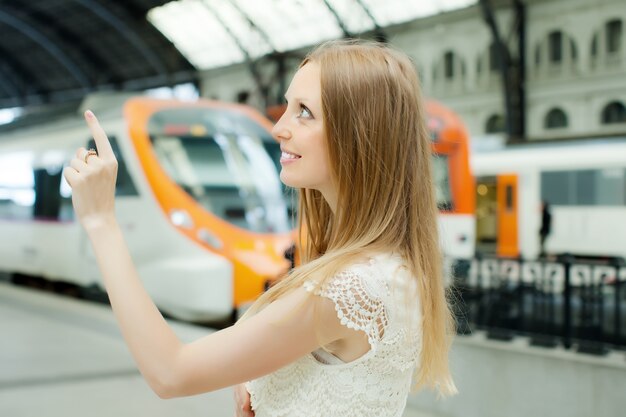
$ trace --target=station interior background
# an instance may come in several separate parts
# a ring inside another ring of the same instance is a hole
[[[301,60],[313,46],[327,40],[359,37],[387,43],[411,56],[419,75],[424,96],[456,115],[466,146],[472,189],[459,192],[445,173],[442,180],[450,203],[441,209],[448,229],[467,221],[448,241],[472,245],[470,257],[446,260],[451,283],[456,289],[455,308],[458,330],[450,361],[461,394],[441,401],[428,391],[410,395],[405,417],[621,416],[626,408],[626,179],[626,3],[621,0],[118,0],[0,0],[0,240],[0,405],[1,416],[146,415],[232,416],[232,392],[224,390],[196,398],[163,402],[151,393],[137,373],[101,294],[85,298],[85,288],[61,286],[11,267],[16,259],[9,250],[24,238],[11,213],[19,204],[15,153],[29,150],[18,141],[32,129],[72,117],[77,121],[85,107],[104,111],[135,95],[188,102],[204,99],[249,106],[271,119],[284,103],[284,93]],[[173,316],[170,321],[182,338],[190,340],[214,330]],[[470,196],[472,210],[460,214],[454,204],[461,194]],[[204,241],[215,246],[215,236],[209,234]],[[27,252],[23,264],[35,254]]]

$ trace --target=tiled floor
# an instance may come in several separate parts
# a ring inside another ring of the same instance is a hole
[[[167,416],[204,417],[233,417],[233,402],[231,388],[193,397],[168,400],[159,399],[146,384],[137,370],[119,332],[110,309],[105,306],[22,288],[0,281],[0,392],[0,416],[13,417],[101,417],[163,417]],[[182,340],[190,341],[209,333],[210,329],[173,322],[169,322]],[[408,408],[403,417],[435,417]]]

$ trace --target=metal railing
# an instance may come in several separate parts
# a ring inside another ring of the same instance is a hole
[[[531,344],[549,347],[560,345],[566,348],[593,354],[604,354],[610,349],[626,349],[626,265],[621,257],[599,261],[579,261],[568,255],[564,255],[552,260],[527,260],[486,257],[474,259],[467,271],[455,274],[451,289],[453,307],[457,321],[457,332],[465,335],[477,329],[485,330],[489,338],[510,340],[517,335],[529,336]]]

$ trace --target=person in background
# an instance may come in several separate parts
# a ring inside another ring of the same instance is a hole
[[[550,205],[546,200],[542,200],[541,205],[541,227],[539,231],[540,239],[540,257],[546,257],[545,242],[551,231],[552,216],[550,210]]]
[[[432,387],[444,396],[457,392],[449,371],[448,355],[455,327],[445,293],[437,224],[437,209],[431,169],[431,147],[425,121],[425,110],[414,65],[406,55],[382,44],[359,41],[336,41],[321,45],[303,60],[286,93],[287,109],[271,132],[282,148],[280,179],[287,185],[299,189],[299,228],[301,239],[306,232],[306,243],[301,244],[301,265],[263,294],[236,324],[191,343],[181,343],[142,287],[115,217],[114,198],[117,163],[109,142],[94,114],[88,111],[85,116],[98,150],[78,149],[64,175],[73,190],[72,199],[76,215],[91,242],[119,326],[138,367],[150,387],[162,398],[193,395],[237,385],[243,400],[235,414],[262,417],[397,417],[403,414],[411,387]]]

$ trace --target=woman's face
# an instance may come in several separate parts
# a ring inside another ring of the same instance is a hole
[[[326,140],[321,105],[321,93],[320,70],[319,65],[314,62],[309,62],[297,71],[285,95],[288,104],[285,112],[272,130],[273,136],[279,141],[283,152],[280,161],[282,168],[280,175],[281,180],[284,184],[296,188],[306,188],[320,190],[327,200],[332,193],[332,188],[326,151]]]

